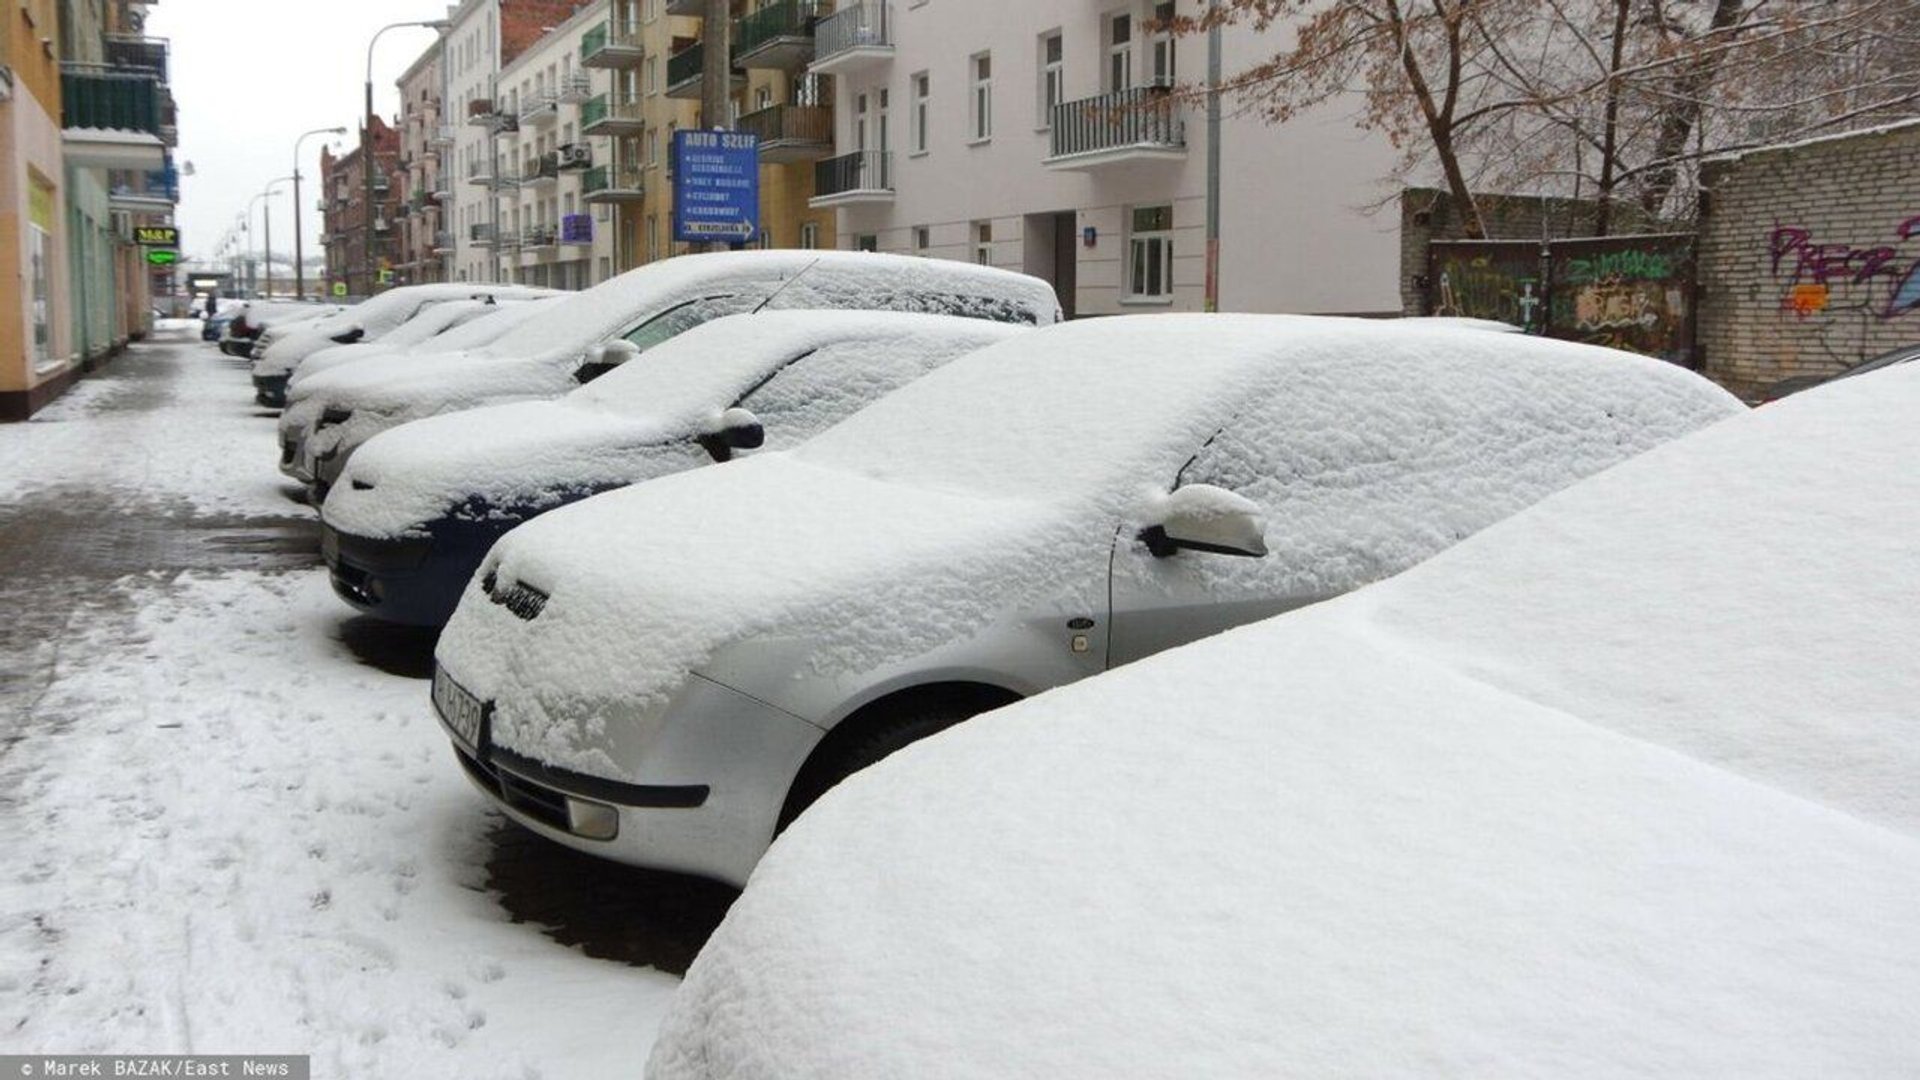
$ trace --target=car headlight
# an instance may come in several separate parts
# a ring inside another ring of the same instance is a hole
[[[327,407],[322,412],[316,426],[316,430],[347,423],[353,417],[353,410],[335,407]]]

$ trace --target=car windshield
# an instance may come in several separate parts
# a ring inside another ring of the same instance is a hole
[[[641,352],[645,352],[687,331],[718,318],[752,311],[764,298],[761,294],[747,295],[716,295],[689,300],[651,318],[624,336],[626,340]]]

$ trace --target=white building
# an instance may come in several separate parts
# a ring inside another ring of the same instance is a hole
[[[448,219],[454,235],[453,281],[498,281],[499,268],[495,255],[496,192],[493,186],[497,133],[492,123],[492,98],[500,53],[500,0],[462,0],[450,13],[451,23],[444,42],[447,91],[445,114],[452,126],[453,153],[450,159],[443,155],[440,172],[451,189],[453,211]]]
[[[1151,0],[843,0],[816,25],[814,72],[834,75],[838,156],[819,165],[813,206],[838,208],[839,246],[976,260],[1052,280],[1072,314],[1204,308],[1207,134],[1203,107],[1177,102],[1161,88],[1176,79],[1197,83],[1206,73],[1207,39],[1146,34],[1150,20],[1176,6]],[[1382,137],[1357,130],[1348,109],[1325,107],[1278,127],[1236,112],[1230,99],[1222,132],[1220,309],[1259,312],[1396,313],[1400,310],[1398,214],[1364,212],[1384,195],[1397,154]],[[1223,33],[1223,68],[1230,75],[1272,54],[1280,39],[1236,26]],[[1201,14],[1206,0],[1178,0],[1178,14]]]
[[[495,110],[514,124],[497,139],[496,187],[499,195],[495,250],[502,265],[502,280],[566,289],[584,289],[614,275],[612,208],[586,202],[582,181],[595,164],[595,149],[582,129],[583,113],[596,93],[589,70],[581,64],[584,37],[605,32],[609,9],[608,0],[587,4],[507,63],[495,79]]]

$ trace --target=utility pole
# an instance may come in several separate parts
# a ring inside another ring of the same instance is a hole
[[[1221,30],[1218,20],[1220,0],[1208,0],[1207,14],[1210,21],[1208,35],[1207,144],[1205,310],[1210,313],[1219,311],[1219,254],[1221,227],[1221,132],[1222,123],[1220,86],[1222,81]]]
[[[703,127],[709,130],[731,129],[731,31],[730,16],[731,0],[706,0],[702,34],[704,46],[703,58],[702,109]],[[723,240],[714,240],[704,245],[705,250],[712,252],[729,250],[730,244]]]

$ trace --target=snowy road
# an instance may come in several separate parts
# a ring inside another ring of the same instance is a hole
[[[726,891],[666,876],[623,873],[559,851],[502,825],[461,777],[426,709],[422,644],[348,618],[312,557],[311,512],[293,504],[273,467],[273,419],[252,407],[244,368],[181,334],[135,350],[29,423],[0,427],[0,550],[10,570],[0,589],[0,867],[0,1052],[310,1052],[316,1075],[605,1076],[637,1073],[677,976],[635,962],[680,971],[726,906]]]

